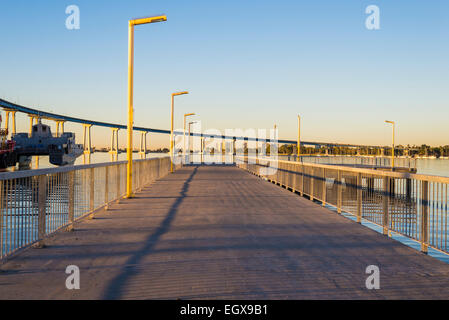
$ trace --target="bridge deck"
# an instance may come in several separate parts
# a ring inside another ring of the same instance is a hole
[[[234,167],[187,167],[145,189],[134,200],[125,200],[108,211],[101,211],[95,220],[79,222],[74,233],[61,232],[50,238],[46,249],[28,249],[4,265],[0,274],[0,299],[125,299],[129,298],[142,299],[275,299],[372,299],[449,298],[449,266],[357,224],[307,200]],[[81,291],[70,291],[65,288],[65,267],[76,264],[81,270]],[[368,291],[365,287],[367,265],[378,265],[381,271],[381,290]]]

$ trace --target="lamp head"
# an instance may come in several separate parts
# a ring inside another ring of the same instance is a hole
[[[185,91],[183,92],[181,92],[173,93],[172,96],[176,96],[185,95],[189,94],[189,92]]]
[[[161,22],[167,21],[167,17],[165,15],[161,15],[159,16],[155,16],[143,18],[133,19],[129,21],[130,26],[145,24]]]

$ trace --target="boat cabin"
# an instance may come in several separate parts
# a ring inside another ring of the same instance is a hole
[[[52,137],[51,129],[50,126],[40,123],[38,123],[32,127],[32,138],[37,138],[35,137],[43,138]]]

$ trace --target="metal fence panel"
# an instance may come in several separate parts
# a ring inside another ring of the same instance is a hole
[[[261,168],[278,168],[277,172],[263,177],[307,196],[312,200],[316,200],[336,207],[339,214],[343,211],[353,214],[359,223],[363,218],[382,227],[384,234],[390,235],[395,232],[421,242],[422,251],[427,252],[429,246],[435,249],[448,253],[448,192],[449,178],[443,177],[367,169],[354,168],[345,166],[313,164],[309,163],[278,160],[269,162],[263,159],[251,159],[252,164],[248,164],[248,158],[244,157],[236,164],[242,168],[259,175]]]
[[[126,162],[112,163],[59,168],[7,173],[0,175],[0,258],[6,257],[19,249],[34,243],[42,247],[45,236],[65,227],[70,228],[74,221],[95,211],[124,196],[126,188]],[[170,169],[170,157],[145,160],[134,160],[133,181],[134,190],[138,190],[168,174]]]

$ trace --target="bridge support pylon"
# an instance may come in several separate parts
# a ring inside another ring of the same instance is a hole
[[[8,109],[4,109],[6,114],[6,123],[5,127],[8,131],[9,133],[9,122],[10,114],[12,117],[12,126],[11,137],[16,134],[16,112],[17,112],[16,110]]]
[[[91,129],[92,125],[88,124],[83,124],[84,133],[83,134],[83,140],[84,150],[84,154],[89,154],[89,156],[92,152],[92,146],[91,133]]]
[[[225,159],[226,149],[226,144],[225,139],[222,139],[221,148],[222,160],[222,164],[225,164],[225,161],[226,157]]]
[[[64,134],[64,125],[66,121],[60,120],[55,120],[56,122],[56,133],[58,137],[63,134]]]
[[[34,159],[34,169],[39,169],[39,156],[35,156]]]
[[[117,154],[119,153],[118,140],[118,134],[120,129],[116,128],[112,128],[114,129],[111,129],[112,133],[111,140],[111,144],[110,151],[109,153],[113,154]]]
[[[120,128],[112,128],[111,131],[112,135],[111,136],[111,145],[109,153],[111,154],[111,157],[112,161],[117,161],[118,159],[119,149],[118,136]]]
[[[148,132],[143,131],[141,132],[140,143],[139,154],[140,154],[142,158],[146,158],[147,150],[147,136]]]
[[[32,114],[28,115],[30,120],[30,125],[29,132],[30,138],[32,135],[32,129],[35,124],[38,124],[39,117],[35,115],[30,115]]]
[[[90,153],[86,153],[84,154],[83,155],[83,162],[84,166],[86,164],[90,164],[91,162],[91,155]]]

